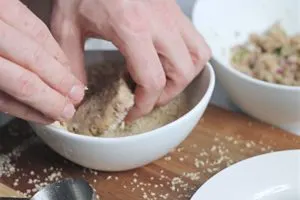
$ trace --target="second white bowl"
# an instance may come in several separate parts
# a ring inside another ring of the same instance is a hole
[[[300,4],[298,0],[261,0],[257,1],[253,0],[199,0],[196,4],[193,13],[193,22],[198,30],[204,37],[212,49],[214,59],[213,63],[217,77],[232,99],[243,111],[256,118],[282,128],[296,134],[300,134],[300,87],[296,87],[272,84],[255,79],[241,73],[232,67],[230,63],[230,49],[234,46],[242,43],[246,41],[250,33],[262,33],[276,22],[280,22],[288,33],[293,34],[300,32],[300,20],[299,16],[300,8]]]

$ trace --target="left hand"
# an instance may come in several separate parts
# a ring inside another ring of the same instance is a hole
[[[83,47],[85,38],[88,36],[98,37],[110,41],[117,46],[126,59],[127,68],[133,80],[136,82],[137,86],[135,93],[135,105],[128,115],[127,119],[132,120],[136,119],[150,112],[156,105],[164,105],[184,90],[187,85],[200,73],[206,63],[210,58],[211,52],[201,35],[197,32],[191,23],[181,11],[175,0],[74,0],[70,1],[62,0],[56,0],[52,20],[52,30],[54,35],[64,50],[72,64],[73,71],[78,78],[84,82],[86,81],[85,72],[83,62]]]

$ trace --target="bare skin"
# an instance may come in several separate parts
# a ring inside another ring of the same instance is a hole
[[[51,27],[54,37],[51,34],[46,25],[18,0],[1,0],[0,6],[0,111],[28,120],[44,123],[49,123],[55,120],[64,121],[73,117],[75,110],[75,105],[81,101],[84,95],[84,86],[86,79],[83,60],[83,44],[85,39],[90,36],[96,37],[111,41],[117,46],[126,59],[128,71],[137,85],[135,93],[135,105],[128,115],[127,120],[134,120],[150,112],[155,106],[164,105],[180,93],[201,71],[211,55],[210,50],[204,40],[181,11],[174,0],[74,0],[70,1],[56,0],[52,15]]]
[[[56,0],[52,17],[52,30],[55,37],[70,60],[73,72],[82,82],[86,82],[85,72],[83,62],[83,44],[86,37],[91,36],[100,38],[111,41],[121,52],[125,56],[129,73],[137,85],[135,93],[135,105],[127,117],[127,120],[134,120],[150,112],[155,106],[164,105],[184,90],[184,89],[201,71],[211,56],[211,51],[202,37],[195,29],[191,23],[182,12],[174,0],[76,0],[70,1],[60,0]]]
[[[71,118],[74,114],[75,110],[74,105],[80,102],[84,95],[84,85],[73,74],[70,70],[70,66],[67,58],[57,43],[44,23],[39,19],[18,0],[2,0],[0,3],[0,97],[0,111],[28,120],[43,123],[49,123],[55,120],[63,121]]]

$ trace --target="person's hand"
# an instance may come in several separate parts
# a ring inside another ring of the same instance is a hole
[[[128,71],[137,85],[135,93],[135,106],[129,113],[127,119],[132,120],[148,113],[157,105],[164,105],[184,90],[185,88],[203,68],[203,67],[210,58],[211,52],[204,40],[197,32],[191,23],[181,11],[175,0],[90,0],[75,0],[71,1],[57,0],[52,17],[52,30],[54,35],[59,42],[71,61],[74,73],[82,80],[85,81],[82,50],[84,39],[88,36],[97,37],[111,41],[121,52],[125,57]]]
[[[42,123],[49,123],[53,120],[58,120],[63,121],[71,118],[75,111],[74,104],[79,103],[82,99],[84,95],[84,86],[70,71],[69,64],[66,57],[52,36],[46,25],[35,16],[27,7],[17,0],[1,0],[0,3],[0,112],[4,112],[26,120]]]

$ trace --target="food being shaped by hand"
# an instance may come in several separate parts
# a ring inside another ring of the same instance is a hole
[[[66,124],[67,129],[72,132],[86,135],[99,136],[115,129],[122,123],[128,112],[134,104],[134,96],[130,87],[130,81],[126,78],[124,69],[121,64],[105,63],[101,65],[92,66],[87,69],[88,79],[88,89],[85,98],[82,103],[78,108],[72,120]]]
[[[124,124],[124,120],[127,115],[129,110],[134,106],[134,96],[133,92],[134,88],[134,83],[129,77],[124,68],[121,64],[113,63],[102,63],[88,68],[88,89],[85,98],[77,110],[72,120],[69,121],[62,124],[68,131],[78,134],[105,137],[121,137],[139,134],[159,128],[174,121],[189,111],[188,97],[184,91],[166,105],[154,108],[152,112],[132,122]]]

